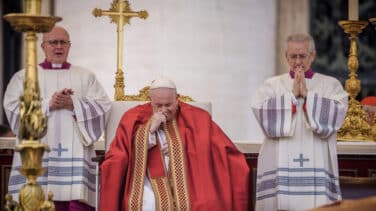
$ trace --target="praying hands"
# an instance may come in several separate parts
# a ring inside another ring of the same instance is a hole
[[[301,97],[305,98],[307,94],[306,80],[305,79],[304,70],[302,66],[299,66],[295,71],[295,75],[293,83],[293,87],[292,91],[294,95],[296,98]]]

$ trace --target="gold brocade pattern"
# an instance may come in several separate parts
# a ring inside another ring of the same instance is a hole
[[[175,199],[176,207],[180,210],[190,210],[190,203],[187,184],[187,180],[185,168],[186,164],[184,157],[183,145],[179,131],[175,119],[170,123],[164,125],[164,130],[166,134],[167,139],[169,148],[170,160],[170,176],[171,176],[170,180],[173,191],[173,194]]]
[[[129,205],[128,203],[129,210],[135,211],[138,210],[142,210],[143,194],[144,180],[146,172],[147,163],[148,137],[148,129],[150,124],[150,120],[146,125],[142,125],[137,129],[134,143],[135,147],[135,159],[134,164],[132,168],[132,172],[131,191],[129,199]]]
[[[169,183],[167,177],[162,177],[154,179],[150,179],[155,195],[155,200],[156,210],[160,211],[161,210],[165,211],[166,210],[174,210],[173,198],[171,192],[171,188],[169,187]]]
[[[161,177],[153,179],[150,179],[155,196],[156,206],[156,210],[179,210],[186,211],[190,210],[190,204],[185,167],[185,163],[183,146],[175,119],[172,122],[164,125],[164,130],[169,148],[170,164],[170,171],[168,174],[170,178],[166,177]],[[151,120],[147,124],[139,127],[136,133],[135,140],[135,158],[134,165],[132,168],[132,172],[131,191],[129,201],[129,210],[142,210],[144,180],[146,173],[147,166],[148,140],[148,131]]]

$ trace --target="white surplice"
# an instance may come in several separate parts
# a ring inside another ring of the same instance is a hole
[[[80,200],[92,206],[95,206],[95,191],[96,187],[95,178],[95,170],[96,164],[90,160],[96,156],[93,144],[99,139],[105,127],[105,121],[106,113],[110,110],[111,104],[107,95],[93,73],[80,67],[75,66],[71,66],[70,69],[43,69],[38,66],[38,77],[41,97],[42,109],[48,119],[47,124],[47,134],[42,139],[43,142],[48,144],[51,150],[49,153],[45,152],[43,159],[43,166],[48,171],[42,176],[38,177],[38,181],[46,193],[49,191],[53,192],[55,201],[61,201]],[[9,83],[4,96],[4,108],[11,127],[15,134],[18,134],[19,111],[19,98],[23,92],[23,86],[25,71],[21,70],[14,75]],[[68,88],[72,89],[74,93],[72,97],[74,108],[73,112],[65,109],[52,111],[49,111],[49,102],[54,92],[64,89]],[[21,161],[19,153],[15,153],[14,156],[8,192],[13,195],[14,200],[18,200],[18,192],[27,179],[16,170],[21,167]]]
[[[257,90],[252,102],[252,108],[258,122],[265,134],[265,139],[260,150],[258,160],[256,198],[256,210],[295,210],[299,211],[315,207],[341,199],[339,183],[336,143],[336,132],[340,127],[344,119],[347,109],[348,94],[344,90],[339,81],[334,78],[317,73],[315,73],[312,79],[306,79],[308,92],[305,104],[306,111],[303,111],[304,99],[297,99],[292,95],[293,80],[288,73],[273,77],[265,81],[263,85]],[[296,107],[297,112],[293,113],[293,103]]]

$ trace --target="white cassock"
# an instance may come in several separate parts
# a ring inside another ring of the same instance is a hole
[[[93,73],[77,66],[71,66],[70,69],[43,69],[38,66],[38,76],[42,105],[42,110],[46,115],[48,119],[47,128],[47,134],[42,139],[43,142],[48,144],[51,150],[49,153],[45,152],[43,159],[43,165],[48,171],[42,176],[38,177],[38,181],[46,193],[49,191],[53,192],[55,201],[61,201],[80,200],[92,206],[95,206],[95,169],[96,165],[91,160],[95,156],[94,142],[98,140],[102,133],[105,127],[105,118],[106,114],[110,109],[111,103],[107,95]],[[19,110],[19,98],[23,92],[23,86],[25,71],[21,70],[13,76],[8,86],[4,96],[4,108],[11,127],[15,134],[18,134]],[[68,87],[74,91],[72,98],[74,106],[74,112],[65,109],[61,110],[49,111],[49,102],[54,92],[61,90]],[[15,153],[9,184],[8,190],[16,201],[18,198],[18,191],[26,183],[26,178],[19,173],[16,169],[20,168],[21,162],[19,153]]]
[[[312,79],[306,79],[308,93],[306,99],[306,113],[303,109],[304,99],[296,100],[292,92],[293,80],[288,73],[267,80],[257,91],[252,102],[252,109],[266,137],[261,147],[258,159],[256,197],[256,210],[295,210],[299,211],[315,207],[341,199],[338,170],[336,143],[336,132],[341,126],[347,111],[348,94],[343,89],[342,85],[335,78],[315,73]],[[296,111],[293,115],[293,104],[296,105]]]

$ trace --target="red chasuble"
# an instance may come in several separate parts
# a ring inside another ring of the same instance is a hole
[[[180,102],[176,120],[164,125],[164,130],[168,139],[170,163],[169,172],[164,171],[160,152],[157,146],[147,150],[148,138],[149,120],[152,114],[152,108],[150,103],[144,104],[131,109],[124,114],[120,122],[114,139],[101,166],[101,177],[100,210],[142,210],[143,189],[145,176],[149,176],[155,195],[157,210],[201,210],[205,211],[224,210],[229,211],[233,210],[240,211],[248,210],[248,203],[250,199],[248,193],[249,170],[244,156],[218,126],[212,120],[210,115],[202,109]]]

